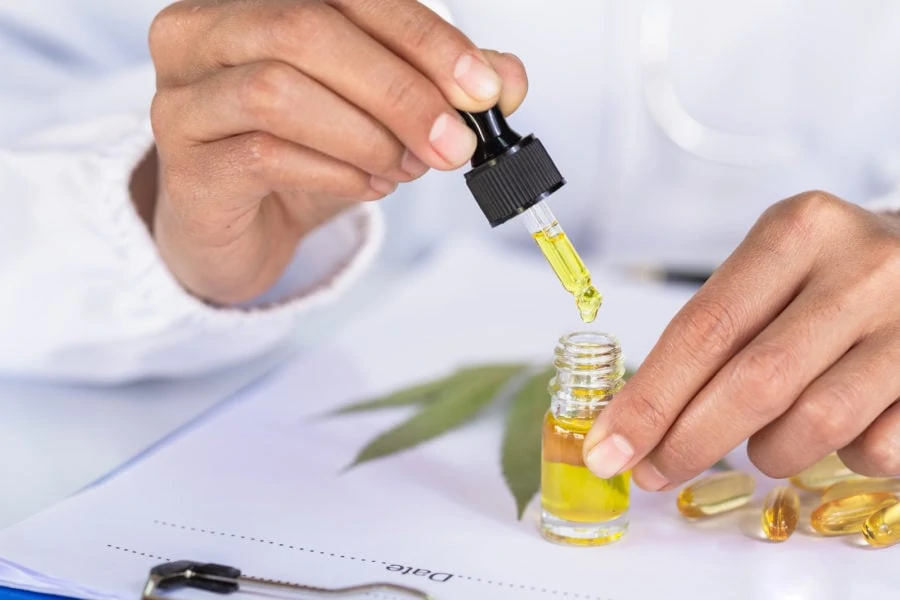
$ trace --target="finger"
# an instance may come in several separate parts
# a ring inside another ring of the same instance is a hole
[[[783,415],[751,437],[748,444],[748,453],[754,463],[761,471],[774,478],[788,477],[813,464],[831,452],[845,447],[861,434],[882,412],[900,396],[900,348],[891,336],[873,335],[862,340],[829,369],[809,385],[790,409]]]
[[[856,439],[847,446],[838,452],[840,458],[853,472],[872,477],[895,477],[900,476],[900,401],[896,401],[884,412]]]
[[[524,65],[518,57],[510,53],[502,53],[492,50],[483,50],[486,57],[500,77],[502,81],[501,95],[498,103],[501,111],[505,116],[509,116],[517,110],[524,100],[528,90],[528,80]]]
[[[353,166],[336,160],[311,149],[289,142],[266,133],[254,132],[195,147],[186,151],[189,155],[174,163],[180,167],[168,167],[164,173],[172,189],[179,189],[178,197],[191,199],[180,203],[177,198],[172,198],[172,204],[180,204],[183,211],[192,211],[206,215],[215,213],[225,217],[241,213],[272,192],[302,191],[311,194],[323,194],[354,201],[376,200],[393,191],[397,184],[380,180]]]
[[[417,69],[436,85],[454,107],[470,112],[486,110],[496,104],[500,97],[502,81],[485,54],[459,30],[417,0],[380,0],[376,2],[360,2],[353,0],[331,0],[331,4],[363,30]]]
[[[286,63],[275,61],[266,61],[218,71],[192,84],[160,91],[154,100],[153,110],[154,121],[159,123],[157,139],[165,140],[174,136],[186,144],[204,143],[255,131],[261,131],[313,149],[372,174],[394,181],[408,181],[422,175],[428,168],[404,148],[393,134],[371,117],[336,94]],[[304,103],[317,107],[315,111],[298,110]]]
[[[640,486],[645,472],[661,474],[669,483],[676,484],[694,477],[710,467],[738,445],[784,413],[812,381],[836,362],[857,342],[871,311],[861,307],[847,312],[844,303],[836,301],[830,282],[824,281],[805,290],[767,327],[725,365],[685,408],[656,447],[646,457],[656,471],[639,464],[633,472],[635,482]]]
[[[782,204],[770,210],[757,223],[742,243],[692,299],[675,316],[641,366],[597,420],[585,440],[585,460],[592,471],[600,477],[608,477],[632,467],[657,445],[684,408],[719,370],[729,360],[779,314],[798,293],[815,261],[817,245],[803,226]],[[662,476],[651,482],[651,473],[647,473],[645,485],[666,485]]]
[[[446,170],[458,168],[470,159],[476,145],[476,137],[435,84],[414,67],[368,35],[334,8],[321,2],[272,3],[238,2],[202,6],[192,13],[190,2],[169,13],[169,25],[157,25],[156,45],[164,45],[166,35],[172,38],[170,52],[157,52],[161,66],[157,67],[163,87],[191,82],[224,65],[235,65],[274,60],[286,62],[344,98],[382,123],[415,155],[431,167]],[[318,107],[305,102],[295,110],[315,111]],[[181,20],[197,21],[186,35]],[[195,53],[198,45],[206,49],[202,56]]]

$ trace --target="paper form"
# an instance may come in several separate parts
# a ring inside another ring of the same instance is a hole
[[[341,586],[380,580],[421,587],[442,600],[552,599],[613,600],[724,598],[810,599],[886,597],[893,588],[897,550],[867,551],[839,539],[819,539],[800,533],[781,545],[750,538],[738,514],[701,525],[686,523],[674,509],[674,493],[634,493],[629,534],[611,546],[587,549],[562,547],[543,541],[536,531],[536,504],[517,522],[514,503],[500,476],[499,453],[503,422],[500,412],[408,452],[344,471],[360,448],[374,436],[407,416],[403,410],[321,419],[322,412],[449,371],[467,361],[524,359],[548,361],[558,335],[580,328],[575,309],[542,263],[525,263],[468,241],[452,246],[426,270],[380,304],[366,308],[331,341],[245,391],[204,422],[113,479],[0,534],[0,580],[6,585],[91,598],[136,598],[149,568],[162,561],[184,559],[231,564],[252,575],[324,586]],[[688,294],[624,282],[598,270],[596,280],[608,299],[595,328],[618,333],[628,357],[639,361]]]

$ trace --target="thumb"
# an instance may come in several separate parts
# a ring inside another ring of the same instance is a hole
[[[482,50],[485,56],[499,76],[502,83],[499,107],[504,116],[508,116],[517,110],[524,100],[528,90],[528,80],[524,65],[520,59],[511,53],[501,53],[494,50]]]
[[[633,473],[636,484],[649,491],[656,491],[668,485],[669,481],[648,461],[643,461],[659,443],[679,414],[672,402],[665,402],[659,394],[659,390],[639,370],[623,387],[600,414],[586,437],[583,446],[583,460],[588,469],[598,477],[606,479],[638,466]]]

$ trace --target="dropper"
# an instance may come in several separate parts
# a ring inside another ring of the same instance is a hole
[[[592,283],[590,274],[551,210],[546,199],[566,183],[541,142],[531,134],[523,137],[508,125],[497,106],[487,111],[478,113],[460,112],[467,124],[475,132],[478,142],[470,164],[472,169],[465,174],[466,184],[492,228],[518,217],[532,236],[564,287],[574,298],[583,322],[594,321],[603,298]]]

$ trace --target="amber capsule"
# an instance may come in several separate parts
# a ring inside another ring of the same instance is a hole
[[[806,490],[820,492],[840,481],[855,479],[862,479],[862,476],[856,474],[846,467],[836,453],[832,453],[813,465],[790,478],[790,482],[797,487]]]
[[[882,547],[900,543],[900,502],[893,505],[880,509],[869,516],[864,523],[862,531],[865,538],[870,545]]]
[[[681,514],[690,518],[706,517],[730,511],[745,505],[752,497],[755,487],[755,480],[749,475],[739,471],[726,471],[702,478],[682,489],[677,498],[677,507]]]
[[[825,535],[846,535],[860,532],[867,518],[874,513],[882,509],[898,503],[898,498],[890,493],[882,492],[880,493],[865,493],[836,500],[821,504],[813,511],[810,521],[813,528],[818,532]]]
[[[820,501],[823,503],[847,497],[865,493],[876,493],[883,492],[900,495],[900,479],[896,478],[862,478],[842,481],[828,487],[823,493]]]
[[[799,520],[800,506],[800,500],[796,491],[787,486],[779,486],[770,491],[764,501],[761,521],[763,532],[769,540],[781,542],[787,540],[795,530]]]

